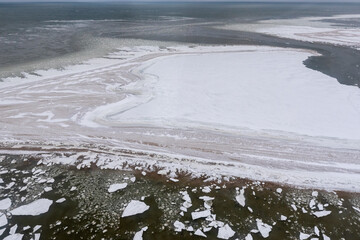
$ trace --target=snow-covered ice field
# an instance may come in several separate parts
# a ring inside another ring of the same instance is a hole
[[[317,53],[291,49],[251,46],[180,46],[167,48],[149,47],[124,48],[106,58],[92,60],[82,65],[70,67],[62,71],[41,72],[41,76],[30,76],[26,79],[12,79],[0,85],[1,103],[0,117],[2,122],[1,152],[81,152],[83,162],[78,161],[79,155],[44,158],[44,164],[56,163],[71,164],[81,168],[94,163],[103,168],[121,168],[123,163],[159,165],[168,169],[180,169],[198,174],[226,175],[312,187],[360,192],[359,160],[360,156],[360,95],[356,87],[341,85],[334,79],[313,70],[308,69],[301,63],[308,57]]]
[[[339,15],[323,17],[306,17],[291,19],[275,19],[259,21],[255,24],[228,24],[220,28],[235,30],[257,32],[280,37],[310,42],[316,42],[347,46],[360,49],[360,28],[356,27],[348,27],[341,24],[337,24],[329,22],[331,20],[343,20],[360,19],[360,14],[353,14],[351,15]]]

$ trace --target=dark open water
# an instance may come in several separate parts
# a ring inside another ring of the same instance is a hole
[[[40,69],[53,68],[59,68],[65,65],[77,63],[90,58],[102,56],[116,48],[133,44],[125,39],[132,39],[168,41],[205,44],[254,44],[312,49],[320,52],[325,56],[311,58],[306,62],[307,66],[334,77],[341,83],[352,85],[357,85],[360,78],[360,69],[356,66],[360,61],[360,52],[346,47],[336,47],[323,44],[312,44],[266,36],[260,34],[214,29],[212,25],[221,25],[227,23],[250,23],[260,20],[280,18],[292,18],[308,16],[328,16],[338,14],[360,14],[360,4],[334,4],[236,3],[103,3],[47,3],[25,4],[0,4],[0,78],[16,75],[24,71],[29,72]],[[337,22],[337,23],[360,28],[360,22]]]

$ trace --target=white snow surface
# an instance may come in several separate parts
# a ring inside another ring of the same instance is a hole
[[[148,210],[149,208],[150,207],[143,202],[136,200],[131,200],[131,201],[126,207],[122,215],[122,217],[126,217],[135,215],[140,214]]]
[[[316,71],[307,68],[301,63],[312,54],[308,52],[292,50],[277,50],[273,49],[251,52],[209,53],[190,55],[179,55],[160,58],[143,65],[137,71],[142,72],[145,80],[137,83],[134,90],[141,93],[127,98],[118,107],[119,114],[115,114],[108,120],[113,124],[127,123],[175,127],[189,127],[217,129],[225,129],[234,131],[246,128],[257,130],[267,130],[296,133],[304,135],[351,139],[360,139],[360,94],[357,88],[340,84],[334,79]],[[114,110],[115,105],[110,105],[106,108],[98,109],[97,114],[103,112],[107,114]]]
[[[26,205],[24,205],[10,211],[12,215],[16,215],[23,216],[28,215],[35,216],[43,214],[47,212],[48,212],[49,209],[53,202],[52,200],[42,198],[34,201]]]

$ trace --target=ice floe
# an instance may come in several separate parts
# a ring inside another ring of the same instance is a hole
[[[244,189],[241,189],[239,193],[236,197],[236,201],[243,207],[245,207],[245,202]]]
[[[148,227],[143,227],[141,230],[135,233],[133,240],[142,240],[143,238],[143,234],[146,230],[147,232]]]
[[[0,212],[0,227],[7,225],[8,221],[6,215],[5,214],[1,214]]]
[[[122,214],[122,217],[126,217],[135,215],[140,214],[148,210],[150,207],[143,202],[136,200],[131,200],[131,201],[126,207]]]
[[[24,205],[10,211],[11,214],[13,215],[17,215],[21,216],[28,215],[35,216],[46,213],[49,209],[53,202],[52,200],[42,198],[34,201],[26,205]]]
[[[228,224],[227,224],[223,226],[218,229],[218,233],[217,237],[221,239],[228,239],[232,237],[235,233],[232,229]]]
[[[17,233],[15,234],[13,234],[8,236],[3,239],[4,240],[22,240],[23,238],[23,234]]]
[[[203,210],[205,211],[193,212],[191,213],[192,219],[195,220],[201,218],[205,218],[211,215],[211,211],[209,210]]]
[[[66,199],[65,198],[61,198],[57,200],[56,199],[56,203],[62,203],[66,201]]]
[[[6,210],[11,207],[11,203],[12,203],[10,198],[7,198],[0,200],[0,210]]]
[[[317,212],[313,212],[312,214],[319,218],[322,217],[326,216],[331,214],[331,211],[315,211]]]
[[[269,234],[272,230],[272,226],[269,225],[265,223],[263,223],[261,219],[256,219],[257,225],[257,227],[259,231],[263,238],[265,238],[269,237]]]
[[[206,238],[207,236],[199,229],[197,229],[194,234],[194,235],[204,237]]]
[[[118,184],[114,184],[110,185],[109,189],[108,187],[108,192],[111,193],[115,192],[119,190],[125,189],[126,188],[128,184],[126,183],[120,183]]]
[[[180,232],[185,229],[185,225],[181,222],[179,221],[175,221],[174,224],[175,230],[176,232]]]

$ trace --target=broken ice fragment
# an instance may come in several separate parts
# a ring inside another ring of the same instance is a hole
[[[205,218],[211,215],[211,214],[210,210],[203,210],[205,211],[193,212],[191,213],[193,221],[194,220],[201,218]]]
[[[67,200],[65,198],[61,198],[57,200],[56,199],[56,203],[61,203]]]
[[[235,233],[227,223],[226,225],[220,228],[219,228],[217,237],[221,239],[228,239],[232,237]]]
[[[175,221],[174,225],[176,233],[177,232],[181,232],[184,228],[185,230],[185,226],[182,222],[178,221]]]
[[[326,216],[332,213],[330,212],[332,211],[316,211],[318,212],[313,212],[313,216],[314,215],[319,218],[322,217]]]
[[[6,215],[5,214],[1,214],[0,217],[0,227],[4,227],[3,226],[7,225],[8,221]]]
[[[256,219],[257,223],[258,230],[259,230],[263,238],[265,238],[269,237],[269,234],[272,230],[272,226],[269,225],[262,222],[262,220],[258,219]]]
[[[207,236],[199,229],[195,231],[194,235],[204,237],[206,238]]]
[[[299,239],[302,240],[308,239],[311,235],[310,234],[306,234],[301,232],[300,233]]]
[[[140,214],[148,210],[149,208],[150,207],[143,202],[136,200],[132,200],[126,207],[122,215],[122,217],[126,217],[135,215]]]
[[[127,183],[122,183],[118,184],[114,184],[110,185],[109,189],[108,187],[108,192],[111,193],[115,192],[119,190],[121,190],[127,187]]]
[[[248,236],[245,237],[245,240],[253,240],[253,238],[251,234],[250,233],[246,235]]]
[[[10,198],[6,198],[2,200],[0,200],[0,210],[6,210],[11,207],[11,200]]]
[[[35,216],[43,214],[47,212],[54,201],[47,199],[38,199],[33,202],[26,205],[21,206],[9,212],[13,215],[17,215],[21,216],[28,215]]]
[[[241,189],[239,195],[236,196],[236,201],[243,207],[245,207],[245,202],[244,189]]]
[[[143,239],[142,235],[143,237],[143,232],[147,230],[148,228],[149,227],[145,227],[140,230],[141,231],[136,232],[136,234],[134,236],[133,240],[142,240]]]

